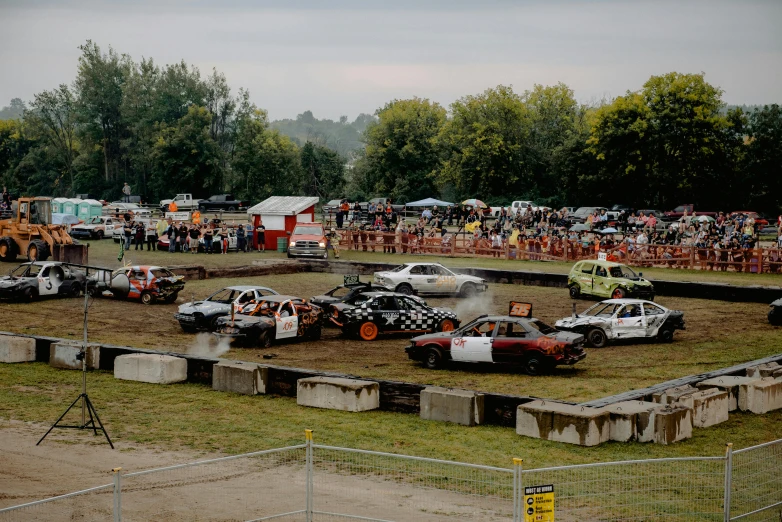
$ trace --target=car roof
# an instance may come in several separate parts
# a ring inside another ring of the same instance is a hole
[[[520,321],[525,322],[537,320],[536,318],[523,317],[504,315],[487,315],[483,316],[479,316],[468,322],[480,319],[486,320],[494,322],[503,321]]]
[[[299,300],[304,301],[304,299],[300,297],[288,295],[272,295],[270,296],[263,296],[263,301],[274,302],[281,302],[291,300]]]
[[[579,261],[577,264],[588,262],[607,267],[617,267],[624,266],[623,264],[611,261],[605,260],[590,259],[588,260]]]
[[[261,286],[251,285],[237,285],[233,286],[225,287],[225,289],[240,291],[244,291],[254,289],[273,290],[269,288]]]
[[[412,266],[427,265],[431,265],[442,266],[440,263],[432,262],[410,262],[402,264],[405,266]]]
[[[653,304],[661,306],[656,303],[654,303],[648,300],[627,298],[623,298],[621,299],[610,299],[602,301],[599,303],[610,304]]]

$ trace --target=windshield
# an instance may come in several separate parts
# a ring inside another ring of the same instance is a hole
[[[392,272],[399,272],[407,268],[407,265],[401,265],[397,267],[389,271]]]
[[[224,304],[231,303],[235,299],[239,292],[235,290],[227,289],[223,289],[207,297],[206,301],[223,303]]]
[[[636,273],[630,268],[622,265],[623,266],[617,266],[610,268],[610,276],[617,278],[627,278],[632,279],[638,277]]]
[[[537,319],[529,322],[528,321],[528,325],[534,329],[545,335],[553,333],[557,331],[556,329]]]
[[[94,217],[88,222],[91,224],[101,224],[102,222],[101,217],[96,217],[98,216]]]
[[[614,314],[622,305],[617,303],[599,303],[589,308],[584,312],[580,315],[586,316],[601,317],[612,317]]]
[[[40,267],[36,265],[22,265],[10,271],[10,275],[14,277],[36,277],[40,271]]]
[[[372,297],[366,294],[359,294],[359,295],[355,297],[348,301],[348,304],[358,306],[367,302],[371,300],[373,298]]]
[[[342,298],[346,296],[351,290],[351,288],[343,286],[339,286],[334,289],[327,294],[329,295],[336,298]]]
[[[158,278],[171,277],[176,277],[173,273],[168,270],[164,268],[159,268],[152,270],[152,274],[156,277]]]
[[[296,226],[293,231],[293,235],[323,235],[323,228],[319,226]]]

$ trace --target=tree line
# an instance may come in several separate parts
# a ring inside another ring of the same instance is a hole
[[[16,99],[3,114],[22,114],[22,118],[0,120],[0,178],[10,189],[29,194],[66,195],[88,192],[107,199],[118,197],[123,182],[128,181],[137,193],[153,202],[183,191],[202,197],[225,191],[256,202],[272,195],[315,195],[325,199],[340,197],[364,201],[377,195],[402,202],[433,196],[455,202],[475,196],[491,204],[505,204],[515,199],[528,199],[552,206],[606,205],[620,203],[637,208],[669,208],[685,201],[703,210],[744,209],[777,213],[782,207],[782,113],[779,105],[731,107],[723,103],[721,90],[705,81],[703,74],[670,73],[651,77],[638,91],[593,103],[578,103],[568,85],[540,86],[521,93],[502,85],[456,100],[448,108],[427,99],[416,98],[390,101],[372,115],[362,114],[353,122],[316,119],[309,110],[292,120],[269,122],[266,112],[251,103],[246,89],[233,94],[223,75],[214,70],[207,78],[184,62],[159,67],[152,59],[135,60],[89,41],[81,49],[75,82],[37,94],[27,107]]]

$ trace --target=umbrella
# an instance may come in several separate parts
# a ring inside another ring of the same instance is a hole
[[[465,200],[460,204],[473,207],[478,207],[486,209],[489,208],[485,203],[478,199],[472,198],[470,199]]]
[[[585,224],[576,224],[572,226],[571,226],[569,230],[574,232],[589,231],[590,227]]]
[[[696,216],[696,219],[700,222],[712,222],[716,220],[712,217],[704,215],[699,215],[701,216]]]
[[[601,230],[599,230],[596,232],[603,234],[613,234],[618,232],[619,231],[615,228],[611,227],[608,227]]]

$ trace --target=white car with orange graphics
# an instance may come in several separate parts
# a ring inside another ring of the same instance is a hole
[[[175,302],[179,293],[185,286],[184,277],[176,275],[166,268],[157,266],[126,266],[107,274],[107,271],[100,271],[91,277],[87,286],[91,295],[96,296],[100,295],[128,299],[139,300],[144,304],[149,305],[159,300],[169,304]]]
[[[470,297],[480,292],[485,292],[488,288],[487,282],[479,277],[456,273],[438,263],[406,263],[390,271],[375,272],[373,284],[395,292],[407,295],[416,294],[453,294],[465,297]]]

